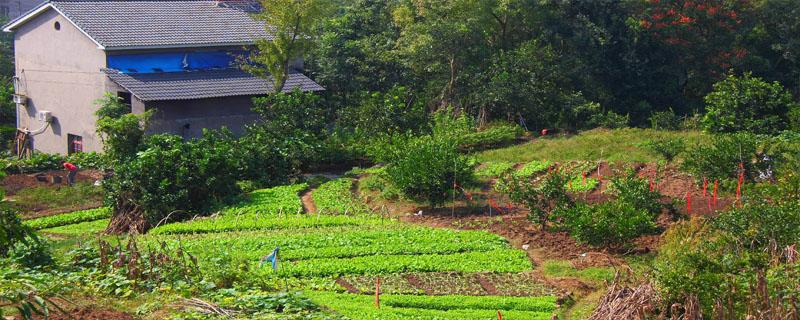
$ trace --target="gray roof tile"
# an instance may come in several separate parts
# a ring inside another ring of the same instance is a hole
[[[272,39],[273,35],[266,31],[263,23],[252,19],[251,13],[257,10],[256,2],[243,0],[231,1],[185,0],[178,1],[168,0],[54,0],[49,2],[106,49],[125,48],[204,46],[213,45],[237,45],[253,43],[257,39]]]
[[[231,68],[213,70],[182,72],[126,74],[110,69],[104,70],[112,80],[129,91],[139,99],[146,101],[184,100],[236,96],[265,95],[274,92],[274,85],[271,80],[257,77],[240,70]],[[300,73],[291,73],[282,92],[289,92],[295,89],[303,91],[324,91],[323,87]]]

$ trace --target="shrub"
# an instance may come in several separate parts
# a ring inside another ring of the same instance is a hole
[[[649,120],[651,124],[651,128],[655,130],[679,130],[681,123],[681,118],[677,115],[675,113],[671,107],[668,111],[659,111],[655,112],[650,116]]]
[[[745,73],[741,77],[730,74],[726,79],[714,84],[714,90],[705,97],[706,107],[706,114],[702,121],[704,129],[710,132],[732,132],[745,131],[753,133],[774,134],[788,128],[788,122],[787,113],[798,108],[798,104],[793,100],[792,94],[777,82],[769,83],[758,77],[753,77],[751,73]]]
[[[386,176],[389,182],[399,189],[404,196],[417,201],[423,201],[432,206],[437,206],[444,203],[453,190],[453,185],[457,182],[463,185],[470,182],[475,164],[473,160],[459,153],[456,141],[450,137],[433,135],[418,137],[395,147],[392,158],[386,169]]]
[[[635,208],[643,209],[654,215],[659,214],[663,206],[659,201],[661,195],[655,191],[650,191],[649,181],[643,178],[637,177],[635,172],[631,171],[625,175],[612,178],[609,186],[607,192],[616,197],[616,199],[633,204]]]
[[[121,98],[117,97],[110,93],[106,93],[104,98],[97,100],[96,103],[99,107],[95,114],[98,119],[96,123],[96,130],[98,134],[102,139],[105,153],[112,162],[122,162],[135,156],[142,146],[148,120],[152,115],[154,111],[149,111],[139,115],[132,114],[129,107],[122,102]]]
[[[600,113],[593,115],[590,120],[590,123],[598,127],[613,129],[624,128],[628,127],[629,123],[629,115],[621,115],[609,110],[604,113]]]
[[[661,156],[669,162],[672,162],[679,154],[683,153],[686,148],[684,140],[679,138],[664,138],[666,139],[652,140],[647,141],[640,146],[653,153]]]
[[[51,265],[53,261],[48,243],[45,239],[32,235],[30,235],[24,239],[13,244],[9,249],[7,255],[8,260],[17,265],[29,268]]]
[[[33,152],[30,158],[24,159],[18,159],[14,158],[7,162],[6,165],[5,171],[12,174],[17,173],[32,173],[53,170],[61,170],[64,161],[66,160],[64,156],[57,154],[50,154],[38,152]]]
[[[424,102],[413,95],[411,91],[404,87],[394,87],[385,93],[375,92],[362,92],[354,104],[341,109],[339,122],[345,126],[353,129],[360,135],[367,137],[383,134],[391,134],[417,130],[426,122],[426,114]]]
[[[681,165],[682,169],[698,177],[707,177],[711,179],[737,179],[740,164],[744,166],[746,177],[751,181],[758,177],[760,173],[769,169],[770,161],[765,159],[764,146],[767,141],[764,137],[742,132],[743,133],[712,135],[708,144],[700,144],[688,150]]]
[[[240,154],[229,132],[206,132],[202,138],[184,142],[181,137],[170,135],[153,135],[146,138],[146,148],[132,159],[115,166],[115,175],[104,183],[108,201],[114,212],[110,231],[127,231],[127,227],[142,232],[167,217],[179,218],[203,212],[218,203],[222,202],[239,193],[237,182],[240,175]],[[134,223],[124,220],[134,218]]]
[[[598,246],[603,245],[609,245],[616,246],[621,245],[632,239],[641,235],[655,230],[654,215],[646,210],[638,208],[632,203],[618,199],[595,205],[582,203],[570,208],[558,210],[557,214],[560,220],[560,224],[578,241]]]
[[[512,202],[525,206],[530,212],[529,219],[538,222],[542,227],[546,227],[552,213],[557,210],[561,210],[569,208],[573,206],[573,202],[567,193],[566,187],[568,178],[564,175],[558,172],[552,172],[545,177],[540,183],[536,183],[530,180],[530,178],[511,174],[503,177],[497,188],[504,192],[509,197]]]
[[[8,254],[8,250],[14,245],[19,242],[25,242],[33,236],[33,231],[28,227],[23,224],[16,211],[11,210],[8,206],[0,202],[0,257],[4,257]]]
[[[771,203],[754,203],[750,202],[740,208],[734,208],[719,215],[713,222],[714,228],[723,232],[727,235],[727,240],[732,241],[739,247],[745,248],[751,251],[764,251],[772,246],[779,248],[783,248],[800,242],[800,204],[793,202],[789,202],[778,205]]]
[[[484,149],[513,142],[523,134],[524,130],[520,127],[516,125],[502,125],[488,128],[484,130],[464,135],[459,138],[460,140],[459,145],[461,149],[468,150],[473,150]]]

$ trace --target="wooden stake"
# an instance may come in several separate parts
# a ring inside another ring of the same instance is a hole
[[[714,208],[717,208],[718,192],[718,180],[716,180],[714,181],[713,198],[713,204]]]
[[[498,318],[498,320],[503,320],[502,315],[500,310],[497,310]]]
[[[375,296],[375,302],[376,308],[380,309],[380,290],[381,282],[380,277],[377,277],[376,283]]]
[[[704,177],[703,180],[703,197],[707,197],[707,192],[708,182],[707,178]]]

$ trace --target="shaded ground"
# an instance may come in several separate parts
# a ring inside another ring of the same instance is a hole
[[[72,187],[68,186],[65,171],[51,171],[33,174],[17,174],[7,176],[0,181],[0,185],[6,193],[7,198],[21,213],[23,220],[100,207],[103,201],[102,188],[94,186],[95,182],[103,178],[103,172],[95,170],[80,170],[76,177],[76,185]]]
[[[8,175],[0,181],[0,185],[4,190],[7,196],[11,196],[23,189],[38,187],[52,187],[54,188],[67,185],[66,172],[62,170],[58,171],[52,171],[30,174],[20,174]],[[76,176],[76,182],[83,182],[92,183],[103,178],[103,172],[95,170],[80,170]]]
[[[65,320],[77,320],[75,319],[84,320],[132,320],[137,319],[133,316],[124,312],[102,309],[93,307],[89,306],[90,307],[80,307],[67,310],[67,315],[57,311],[52,311],[48,318],[36,316],[32,319]],[[16,319],[23,319],[19,315]]]

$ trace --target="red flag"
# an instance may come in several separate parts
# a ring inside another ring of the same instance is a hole
[[[704,177],[703,180],[703,197],[707,197],[707,192],[708,182],[707,178]]]
[[[688,191],[686,195],[687,206],[687,210],[690,215],[692,210],[691,205],[691,195]]]

